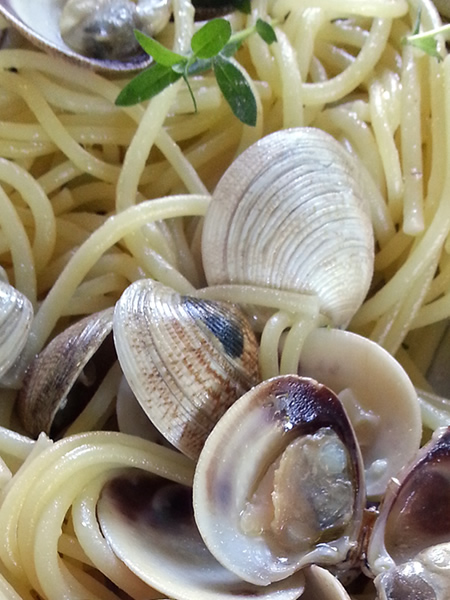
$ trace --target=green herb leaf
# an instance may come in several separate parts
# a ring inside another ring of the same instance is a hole
[[[408,43],[413,46],[416,47],[441,61],[443,60],[443,58],[438,51],[437,46],[437,42],[433,35],[423,35],[418,37],[411,36],[407,39]]]
[[[421,17],[422,11],[422,7],[420,4],[417,11],[417,14],[416,19],[412,35],[416,35],[419,34],[420,30]]]
[[[251,1],[249,0],[232,0],[232,5],[236,8],[241,12],[245,13],[246,14],[250,14],[251,12]]]
[[[154,39],[135,29],[134,33],[137,40],[146,53],[153,57],[156,62],[164,66],[169,67],[181,62],[187,62],[187,58],[170,50]]]
[[[128,106],[142,102],[151,98],[182,77],[182,74],[176,72],[171,68],[157,63],[140,73],[130,81],[120,93],[116,99],[115,103],[119,106]]]
[[[235,116],[246,125],[255,126],[257,118],[257,109],[256,100],[249,84],[242,72],[226,57],[219,54],[214,60],[213,65],[217,82],[221,91],[231,108]]]
[[[256,26],[256,31],[265,42],[269,45],[277,41],[276,33],[271,25],[267,22],[259,18],[257,19]]]
[[[208,59],[217,55],[229,41],[232,32],[230,23],[227,20],[218,18],[209,21],[193,35],[191,42],[191,48],[196,58],[203,59]]]

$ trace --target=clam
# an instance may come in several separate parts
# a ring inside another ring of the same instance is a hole
[[[98,7],[105,4],[102,0],[71,1],[67,12],[62,25],[64,29],[68,29],[65,23],[76,20],[82,33],[78,37],[83,37],[85,45],[89,48],[95,47],[94,56],[87,56],[73,48],[64,41],[61,32],[61,16],[65,10],[64,3],[59,0],[41,0],[37,2],[30,2],[26,0],[0,0],[0,14],[28,40],[49,53],[58,55],[68,59],[75,64],[97,70],[125,72],[142,68],[150,64],[151,59],[147,54],[139,50],[136,55],[130,56],[128,50],[123,61],[116,56],[111,59],[107,57],[97,58],[95,56],[101,54],[100,49],[108,43],[110,47],[130,45],[130,40],[125,44],[122,35],[123,29],[134,38],[132,27],[138,20],[133,21],[133,10],[126,12],[129,18],[121,28],[116,27],[115,38],[113,42],[108,36],[120,20],[114,13],[114,5],[118,3],[106,1],[105,5],[99,12]],[[83,20],[86,12],[89,13],[90,22],[87,26]],[[135,4],[126,0],[117,0],[123,5]],[[149,0],[142,0],[140,4],[148,4]],[[165,0],[156,0],[157,4]],[[118,9],[119,15],[124,10]]]
[[[367,495],[373,499],[380,498],[384,493],[391,478],[395,476],[403,466],[413,460],[420,446],[422,433],[421,411],[416,392],[409,378],[399,363],[385,350],[377,344],[359,335],[338,329],[320,328],[310,333],[304,343],[298,369],[300,375],[312,377],[334,390],[344,404],[355,431],[363,456]]]
[[[262,586],[285,579],[304,567],[313,564],[332,567],[342,571],[350,567],[357,558],[365,497],[361,455],[352,427],[338,398],[332,391],[312,379],[290,374],[269,379],[254,387],[230,407],[209,436],[199,457],[194,478],[194,508],[197,525],[206,545],[219,562],[244,580]]]
[[[27,341],[34,313],[33,307],[29,299],[6,281],[0,279],[0,377],[5,381],[9,371],[25,346]]]
[[[373,272],[374,240],[367,199],[370,193],[366,186],[363,167],[332,136],[321,130],[306,127],[279,131],[266,136],[246,150],[232,163],[217,185],[205,218],[202,241],[202,256],[208,285],[239,284],[266,287],[318,296],[322,313],[336,326],[345,325],[360,306],[368,291]]]
[[[437,429],[431,440],[421,448],[413,462],[405,466],[391,482],[387,489],[380,507],[380,513],[372,532],[367,552],[367,562],[371,573],[377,575],[398,565],[407,562],[426,549],[444,543],[450,543],[450,427]]]
[[[388,487],[380,508],[380,513],[373,529],[367,551],[367,565],[372,574],[376,576],[375,582],[381,598],[392,600],[401,600],[412,597],[422,600],[443,600],[449,597],[450,587],[450,427],[437,429],[430,441],[421,448],[412,464],[406,465]]]
[[[350,597],[343,586],[336,577],[327,570],[317,565],[313,565],[304,569],[305,581],[305,591],[302,596],[302,600],[350,600]]]
[[[103,489],[97,505],[97,514],[102,532],[114,552],[129,568],[148,584],[170,598],[181,600],[248,600],[256,598],[263,600],[294,600],[301,595],[304,585],[303,573],[299,573],[290,579],[264,588],[249,584],[221,566],[208,551],[196,528],[192,507],[192,491],[189,487],[160,478],[143,471],[135,469],[121,472],[109,481]]]
[[[18,414],[25,429],[30,436],[37,437],[42,431],[53,437],[59,436],[87,404],[116,358],[111,338],[113,308],[86,317],[64,330],[51,341],[34,359],[27,370],[23,384],[18,394],[17,403]],[[99,353],[100,346],[104,352]]]
[[[115,307],[113,331],[119,362],[133,392],[152,422],[173,445],[192,458],[196,457],[210,431],[229,405],[259,381],[256,339],[245,316],[237,306],[180,295],[170,288],[150,279],[135,281],[124,292]]]

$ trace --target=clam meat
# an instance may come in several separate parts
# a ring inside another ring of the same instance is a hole
[[[141,53],[141,49],[134,34],[134,30],[139,30],[150,36],[155,36],[168,24],[172,11],[171,0],[139,0],[135,3],[131,0],[68,0],[64,6],[59,20],[62,38],[67,45],[79,53],[92,58],[114,60],[127,60]]]
[[[346,325],[366,297],[373,273],[374,241],[368,201],[369,192],[363,166],[330,135],[319,129],[305,127],[278,131],[263,138],[243,152],[230,166],[217,185],[205,218],[202,241],[202,256],[208,285],[237,284],[265,287],[318,296],[322,313],[336,326]]]
[[[304,567],[314,563],[343,570],[348,568],[357,556],[365,497],[362,460],[352,427],[338,398],[332,391],[312,379],[290,374],[269,379],[254,387],[230,407],[209,436],[199,457],[194,478],[194,508],[197,525],[207,546],[220,563],[246,581],[262,586],[285,579]]]

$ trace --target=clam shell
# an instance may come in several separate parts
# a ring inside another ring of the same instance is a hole
[[[27,341],[34,313],[32,304],[27,297],[5,281],[0,280],[0,377],[5,376],[16,360],[25,346]]]
[[[199,458],[194,478],[194,511],[199,530],[208,548],[220,563],[246,581],[261,585],[281,580],[310,564],[347,566],[357,552],[365,497],[361,457],[354,433],[341,404],[333,392],[312,379],[286,375],[267,380],[251,389],[226,412],[208,438]]]
[[[333,137],[323,131],[312,128],[296,128],[276,132],[263,138],[240,155],[223,175],[216,188],[205,218],[202,241],[202,255],[208,284],[245,284],[318,295],[323,313],[336,325],[346,324],[364,300],[372,278],[374,249],[373,235],[360,164]]]
[[[170,597],[179,600],[250,600],[257,598],[264,600],[294,600],[301,595],[304,585],[303,573],[299,573],[288,581],[277,583],[267,587],[258,587],[243,581],[220,565],[207,550],[197,530],[193,515],[191,489],[138,470],[129,470],[121,473],[106,485],[97,505],[97,513],[102,531],[117,556],[135,573],[149,585]]]
[[[133,59],[126,62],[102,60],[86,57],[72,50],[63,40],[61,36],[59,22],[63,4],[60,0],[39,0],[39,2],[30,2],[26,0],[0,0],[0,14],[28,40],[46,52],[64,57],[76,65],[100,71],[130,71],[143,68],[149,65],[152,59],[144,53]]]
[[[350,597],[343,586],[336,577],[327,570],[317,565],[313,565],[304,569],[305,579],[305,591],[302,596],[302,600],[351,600]]]
[[[314,378],[331,388],[341,399],[353,424],[363,456],[367,495],[376,499],[383,495],[390,480],[403,466],[414,458],[421,444],[422,426],[420,407],[416,392],[409,378],[401,366],[386,350],[368,339],[351,332],[328,328],[321,328],[313,331],[307,338],[303,347],[298,370],[299,374]]]
[[[150,279],[137,281],[129,286],[116,304],[113,331],[119,362],[133,392],[152,422],[173,445],[192,458],[197,457],[208,434],[229,405],[259,381],[256,339],[245,316],[237,306],[180,295],[170,288]]]
[[[36,437],[43,431],[52,436],[57,436],[84,408],[101,379],[97,369],[104,375],[115,359],[115,353],[110,351],[107,359],[102,358],[101,363],[94,368],[93,381],[88,381],[87,385],[92,390],[89,395],[85,385],[81,382],[82,392],[78,397],[72,394],[77,381],[88,363],[94,356],[111,332],[113,311],[111,308],[89,316],[70,326],[52,340],[36,357],[27,370],[23,385],[18,394],[17,405],[19,418],[29,435]]]
[[[367,551],[367,563],[372,573],[377,575],[395,567],[413,560],[415,556],[429,548],[445,543],[450,544],[450,426],[436,431],[431,440],[420,449],[412,464],[406,465],[388,487],[383,499],[379,516],[374,526]]]

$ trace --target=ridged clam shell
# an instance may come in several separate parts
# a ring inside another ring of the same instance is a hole
[[[84,387],[81,398],[68,398],[74,386],[87,364],[98,350],[112,330],[112,320],[113,308],[88,316],[72,325],[60,333],[38,354],[27,370],[23,385],[18,394],[17,403],[18,414],[25,429],[31,436],[36,437],[43,431],[52,436],[59,434],[63,428],[69,414],[74,417],[79,414],[87,403],[89,395]],[[93,393],[95,389],[95,381],[99,383],[101,378],[96,368],[93,374],[95,380],[90,386]],[[98,371],[104,371],[112,363],[103,359]],[[62,417],[62,422],[55,423],[58,417]]]
[[[259,381],[256,339],[245,316],[237,306],[180,295],[170,288],[150,279],[136,281],[125,290],[115,307],[113,331],[119,362],[133,392],[153,423],[170,442],[187,455],[194,458],[198,455],[205,439],[219,418],[234,401]]]
[[[202,242],[202,255],[208,284],[247,284],[318,295],[323,313],[337,326],[347,323],[365,298],[370,284],[373,270],[374,245],[372,228],[360,165],[335,139],[324,131],[312,128],[295,128],[276,132],[265,137],[242,153],[227,170],[217,185],[205,219]]]
[[[259,585],[281,580],[310,564],[340,565],[352,560],[357,550],[365,498],[362,460],[353,430],[341,404],[333,392],[313,379],[290,375],[286,375],[267,380],[254,387],[231,406],[210,434],[200,455],[195,472],[193,494],[195,518],[200,532],[208,548],[220,563],[246,581]]]
[[[34,313],[32,304],[27,297],[5,281],[0,280],[0,377],[4,376],[13,364],[26,344]]]

